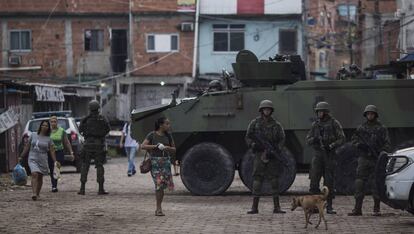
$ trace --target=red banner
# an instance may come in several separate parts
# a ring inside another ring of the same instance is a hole
[[[238,0],[237,3],[237,13],[240,14],[244,14],[259,15],[264,14],[264,0]]]

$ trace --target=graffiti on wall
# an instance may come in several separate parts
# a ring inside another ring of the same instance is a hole
[[[39,86],[35,86],[36,95],[37,97],[37,101],[59,102],[64,102],[65,100],[63,92],[60,88],[53,87]]]

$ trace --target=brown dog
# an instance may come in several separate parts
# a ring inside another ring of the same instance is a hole
[[[298,197],[294,197],[292,201],[292,206],[291,210],[293,211],[298,207],[302,207],[304,211],[305,215],[306,225],[305,223],[305,228],[307,228],[308,224],[312,224],[309,220],[311,215],[316,208],[318,209],[319,213],[319,221],[315,228],[318,228],[321,222],[321,219],[323,219],[325,224],[325,229],[327,230],[328,229],[327,224],[327,222],[324,216],[324,210],[326,203],[327,198],[329,191],[328,189],[325,185],[322,189],[322,194],[318,195],[309,195]]]

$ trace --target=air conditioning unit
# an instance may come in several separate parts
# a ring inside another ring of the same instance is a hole
[[[181,31],[184,32],[189,32],[194,31],[194,23],[188,22],[185,22],[181,23]]]
[[[21,56],[14,55],[10,55],[9,58],[9,65],[16,66],[20,65],[21,63]]]

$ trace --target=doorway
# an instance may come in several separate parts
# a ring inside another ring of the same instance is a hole
[[[117,30],[112,30],[111,49],[111,60],[110,58],[112,70],[115,73],[122,73],[126,71],[126,60],[128,56],[127,53],[127,45],[128,47],[127,38],[127,30],[121,29],[115,29]]]

